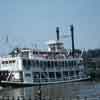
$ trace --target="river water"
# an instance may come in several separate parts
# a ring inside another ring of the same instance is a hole
[[[90,97],[99,96],[100,98],[100,80],[99,82],[95,81],[80,81],[82,82],[77,82],[65,83],[61,84],[49,85],[41,86],[41,90],[42,96],[47,96],[53,98],[67,98],[69,96],[74,96],[72,97],[77,96],[83,97],[85,96]],[[32,87],[16,88],[1,88],[0,91],[0,96],[13,96],[15,97],[20,96],[31,97],[29,96],[33,97],[37,95],[38,89],[39,87],[38,86],[34,86]]]

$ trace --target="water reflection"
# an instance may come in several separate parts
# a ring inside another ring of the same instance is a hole
[[[82,96],[80,97],[85,96],[93,96],[97,95],[100,96],[100,82],[93,82],[89,81],[87,82],[78,82],[66,83],[62,84],[50,85],[41,86],[42,96],[45,96],[53,98],[60,98],[62,97],[67,98],[69,96]],[[1,89],[0,92],[0,96],[16,96],[14,97],[21,96],[31,97],[29,96],[33,97],[37,95],[38,87],[39,86],[34,86],[34,87],[18,88],[9,88]]]

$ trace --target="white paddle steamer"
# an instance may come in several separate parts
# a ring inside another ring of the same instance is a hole
[[[86,75],[86,71],[85,67],[83,63],[83,58],[82,58],[80,53],[76,56],[74,48],[73,28],[73,26],[71,26],[71,27],[72,45],[72,51],[68,52],[67,49],[64,48],[64,43],[60,41],[59,36],[59,29],[58,27],[56,31],[57,33],[57,40],[55,41],[49,41],[48,44],[48,50],[46,51],[41,50],[37,49],[29,48],[17,48],[12,51],[8,56],[0,58],[0,82],[1,84],[20,85],[32,85],[45,84],[49,84],[66,82],[79,81],[88,79],[88,76]]]

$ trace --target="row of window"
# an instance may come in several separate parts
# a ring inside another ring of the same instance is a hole
[[[6,61],[2,61],[2,64],[13,64],[17,61],[13,60],[10,60]]]
[[[24,58],[23,62],[23,66],[34,66],[38,67],[39,66],[43,67],[43,66],[47,67],[51,67],[58,66],[58,67],[65,66],[76,66],[77,64],[77,62],[75,61],[46,61],[32,60],[25,60]]]
[[[49,77],[50,78],[54,79],[56,77],[58,79],[62,77],[63,74],[63,77],[74,76],[76,75],[74,74],[79,75],[79,71],[74,72],[76,71],[68,71],[70,72],[66,71],[62,71],[64,72],[47,72],[49,73],[45,72],[40,72],[42,73],[38,72],[33,72],[33,78],[35,79],[39,79],[41,77],[43,79],[45,79]]]

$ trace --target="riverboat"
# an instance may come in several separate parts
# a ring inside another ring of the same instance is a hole
[[[43,84],[41,85],[48,84],[61,83],[65,82],[69,82],[85,80],[89,78],[86,73],[86,69],[83,62],[82,54],[75,53],[74,44],[73,25],[71,25],[71,29],[72,45],[72,50],[70,51],[64,48],[64,44],[59,38],[59,28],[57,27],[56,31],[57,35],[57,39],[54,41],[50,41],[46,44],[48,44],[48,50],[42,50],[35,48],[17,48],[15,49],[10,53],[6,56],[0,57],[0,83],[3,85],[36,85]]]

